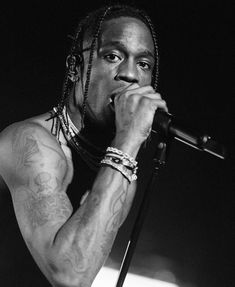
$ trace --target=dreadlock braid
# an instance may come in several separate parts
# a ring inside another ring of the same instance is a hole
[[[156,33],[153,25],[151,20],[148,15],[141,11],[141,12],[146,20],[148,24],[152,37],[154,43],[155,61],[155,65],[153,75],[153,79],[152,83],[153,87],[155,90],[156,91],[158,87],[159,73],[159,58],[158,45]]]
[[[89,14],[83,19],[79,23],[73,38],[73,42],[72,46],[70,50],[70,55],[74,55],[76,56],[81,54],[83,47],[83,43],[85,35],[89,30],[92,36],[92,40],[90,48],[90,53],[89,57],[84,90],[84,97],[82,107],[82,126],[84,129],[84,122],[86,111],[87,101],[91,75],[93,58],[96,45],[98,39],[104,22],[113,18],[117,18],[123,16],[128,16],[136,18],[141,20],[149,29],[151,33],[154,45],[155,60],[155,64],[153,72],[152,81],[153,88],[157,90],[159,74],[159,63],[158,46],[156,34],[153,24],[151,20],[145,11],[137,9],[137,8],[125,5],[114,5],[103,7]],[[69,79],[68,74],[68,70],[67,68],[65,75],[63,86],[63,91],[62,96],[58,104],[57,113],[62,115],[63,108],[67,103],[70,94],[74,85]]]
[[[59,103],[58,104],[57,109],[57,113],[61,115],[62,115],[62,112],[63,108],[67,103],[73,84],[69,81],[68,72],[69,72],[68,69],[66,69],[63,86],[62,95],[62,96]],[[83,27],[89,17],[89,15],[88,15],[83,19],[81,20],[77,28],[76,34],[75,37],[71,38],[73,39],[73,43],[70,50],[70,54],[68,55],[74,55],[76,54],[76,50],[80,51],[81,49],[82,42],[78,40],[80,40],[80,35],[83,29]]]
[[[92,41],[90,55],[88,63],[88,67],[87,70],[85,87],[83,104],[82,109],[82,125],[84,128],[84,122],[86,110],[86,106],[88,95],[89,86],[90,82],[90,78],[92,66],[93,57],[96,44],[96,42],[100,33],[101,27],[106,15],[111,8],[112,7],[107,7],[102,15],[100,16],[96,30]]]

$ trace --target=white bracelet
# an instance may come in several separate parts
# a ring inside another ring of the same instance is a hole
[[[129,161],[129,160],[118,154],[113,153],[109,152],[105,154],[105,158],[109,158],[113,160],[114,162],[119,163],[132,170],[133,170],[138,167]]]
[[[137,179],[137,175],[135,173],[131,172],[131,175],[127,168],[126,169],[124,165],[113,162],[111,159],[105,158],[101,161],[101,164],[104,164],[114,168],[115,169],[121,173],[129,182],[130,183],[135,180]]]
[[[109,152],[122,156],[123,159],[127,159],[132,165],[133,163],[133,166],[137,166],[137,161],[135,161],[135,159],[127,154],[128,153],[125,153],[118,149],[113,147],[108,147],[106,150],[107,155]]]

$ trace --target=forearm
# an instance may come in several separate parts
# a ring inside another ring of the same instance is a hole
[[[126,179],[117,171],[109,167],[102,167],[95,181],[92,189],[89,195],[86,199],[84,203],[64,225],[59,231],[54,242],[53,249],[53,253],[56,257],[56,264],[60,271],[58,281],[66,277],[70,280],[85,284],[84,286],[89,286],[106,259],[110,251],[112,246],[121,222],[123,221],[129,210],[135,193],[135,183],[130,185]]]

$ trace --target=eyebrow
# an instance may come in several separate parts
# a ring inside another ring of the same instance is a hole
[[[125,45],[120,41],[110,41],[106,43],[105,43],[102,45],[100,45],[100,48],[104,48],[108,46],[116,46],[125,51],[127,50]],[[144,49],[144,50],[140,52],[138,56],[141,57],[152,57],[155,61],[155,58],[152,52],[148,49]]]

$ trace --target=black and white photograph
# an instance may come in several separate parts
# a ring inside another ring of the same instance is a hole
[[[234,199],[235,183],[234,162],[235,156],[234,97],[232,65],[234,58],[232,39],[234,11],[232,1],[192,0],[118,1],[98,0],[74,1],[32,1],[2,2],[0,10],[1,58],[0,151],[0,287],[234,287]]]

